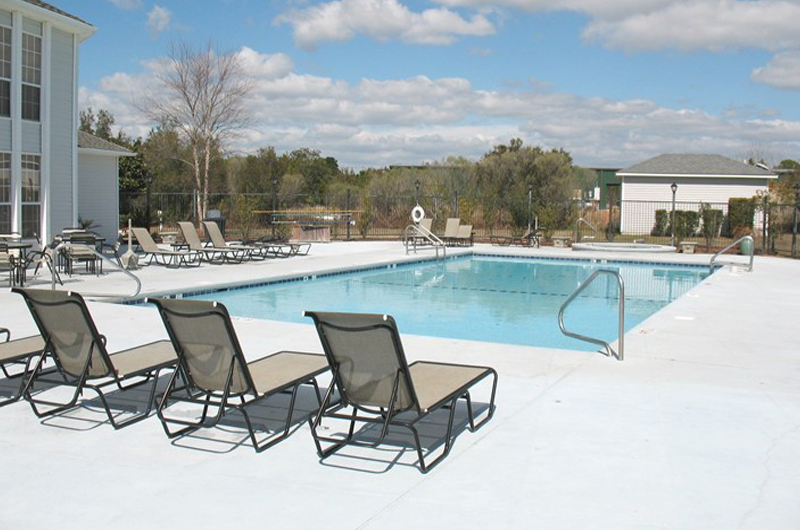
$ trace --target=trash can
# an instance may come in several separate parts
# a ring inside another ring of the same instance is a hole
[[[216,209],[211,209],[207,211],[207,216],[202,221],[211,221],[216,222],[223,236],[225,236],[225,230],[226,218],[222,216],[221,212]]]

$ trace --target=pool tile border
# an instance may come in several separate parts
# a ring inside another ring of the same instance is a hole
[[[147,303],[147,298],[155,297],[174,298],[186,298],[259,287],[314,280],[320,278],[333,277],[347,274],[394,268],[401,266],[407,266],[436,262],[439,258],[422,258],[403,261],[398,261],[376,265],[364,266],[297,276],[260,281],[238,285],[222,286],[200,290],[183,292],[151,294],[145,297],[122,301],[123,305],[141,305]],[[708,268],[708,265],[651,261],[647,260],[628,260],[612,258],[582,258],[539,256],[530,256],[501,253],[473,252],[444,258],[446,260],[458,260],[475,257],[481,257],[490,258],[494,257],[516,259],[532,261],[580,262],[597,265],[646,265],[673,268]]]

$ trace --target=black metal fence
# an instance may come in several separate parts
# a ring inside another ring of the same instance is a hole
[[[640,241],[665,244],[693,242],[703,251],[715,251],[729,244],[742,235],[749,234],[756,238],[756,252],[797,256],[797,207],[755,200],[750,211],[732,221],[729,203],[675,202],[665,201],[622,201],[602,210],[597,203],[577,200],[560,203],[539,204],[526,198],[439,196],[418,196],[419,203],[433,222],[434,233],[443,233],[447,217],[459,217],[464,224],[472,224],[477,240],[498,236],[523,234],[529,226],[541,228],[547,238],[568,237],[573,240],[620,241]],[[225,221],[227,235],[239,238],[253,238],[276,232],[288,236],[293,225],[328,226],[332,239],[397,239],[410,222],[410,213],[417,200],[413,195],[403,196],[364,195],[349,191],[325,196],[321,203],[310,205],[310,197],[303,195],[241,194],[214,194],[209,196],[209,209],[217,210]],[[199,221],[194,193],[158,193],[149,196],[150,226],[160,231],[175,231],[177,221]],[[126,224],[129,217],[137,227],[147,225],[148,195],[143,193],[122,193],[120,197],[120,220]]]

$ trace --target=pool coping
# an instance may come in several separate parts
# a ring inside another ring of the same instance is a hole
[[[338,267],[318,272],[298,274],[286,274],[259,281],[245,280],[227,283],[221,283],[215,286],[205,286],[202,290],[182,289],[157,292],[134,298],[110,300],[110,302],[128,305],[138,305],[147,303],[147,298],[175,298],[192,297],[280,284],[300,282],[355,273],[394,268],[398,266],[433,263],[440,260],[435,257],[421,258],[415,257],[411,259],[398,259],[378,264],[368,265],[356,265],[349,267]],[[685,268],[704,269],[709,267],[703,264],[659,261],[644,259],[630,259],[599,257],[593,258],[586,257],[536,256],[489,252],[483,249],[479,251],[472,250],[443,258],[447,261],[477,257],[492,257],[530,261],[561,262],[584,262],[592,264],[627,265],[647,265],[671,268]],[[723,267],[718,264],[712,273]]]

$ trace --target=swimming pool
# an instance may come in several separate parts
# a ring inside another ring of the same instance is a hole
[[[403,333],[565,349],[596,350],[596,346],[564,336],[559,330],[557,316],[559,308],[569,295],[598,268],[619,270],[626,284],[626,305],[625,326],[626,332],[709,276],[707,267],[605,262],[584,260],[559,260],[481,256],[467,256],[440,261],[388,266],[359,272],[316,277],[301,281],[275,283],[257,287],[201,294],[192,297],[219,301],[225,304],[231,315],[311,324],[310,320],[301,316],[303,310],[385,313],[393,315]],[[604,276],[597,279],[567,310],[564,320],[569,330],[610,341],[616,341],[618,292],[615,279]]]

